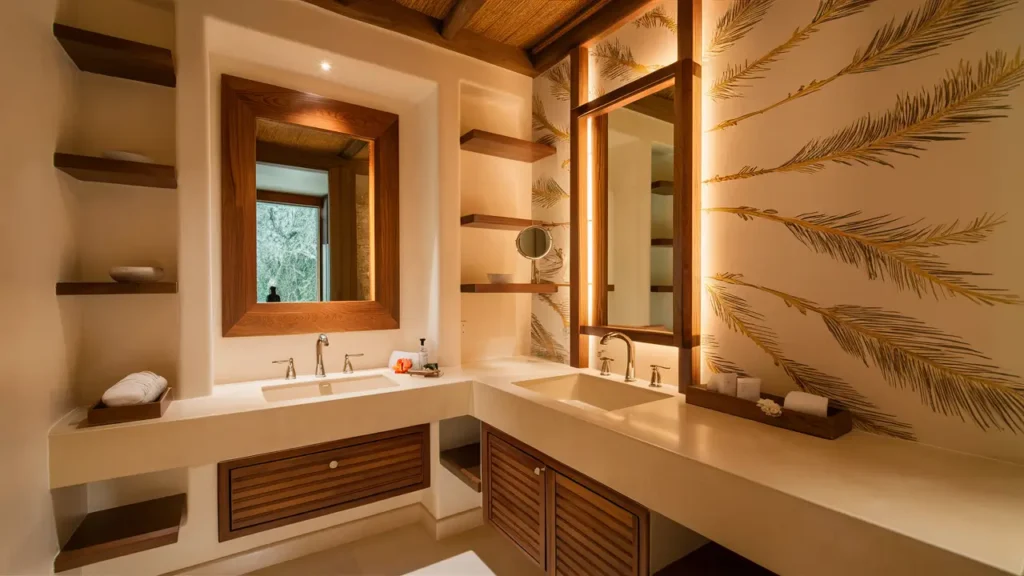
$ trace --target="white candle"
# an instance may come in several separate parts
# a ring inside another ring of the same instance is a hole
[[[737,379],[737,397],[747,400],[755,402],[760,399],[761,378],[744,377]]]

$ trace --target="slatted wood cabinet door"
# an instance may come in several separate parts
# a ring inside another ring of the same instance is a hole
[[[551,576],[647,576],[649,569],[649,512],[646,508],[571,468],[484,423],[482,447],[484,510],[487,521],[512,541]]]
[[[507,537],[529,556],[538,567],[546,569],[546,484],[547,470],[542,462],[504,440],[485,427],[482,446],[484,513],[488,522]]]
[[[219,538],[223,541],[430,487],[429,449],[429,424],[224,462],[218,464]]]
[[[553,471],[553,532],[551,537],[553,573],[559,576],[587,576],[594,575],[617,576],[646,576],[646,562],[642,555],[641,528],[640,518],[628,510],[561,474]]]

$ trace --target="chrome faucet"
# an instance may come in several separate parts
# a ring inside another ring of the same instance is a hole
[[[649,387],[662,387],[662,376],[659,370],[667,370],[671,369],[668,367],[651,364],[652,372]]]
[[[627,349],[627,356],[625,372],[625,382],[635,382],[635,349],[633,341],[627,336],[620,332],[612,332],[603,336],[600,341],[600,345],[605,345],[610,339],[621,339],[626,343]]]
[[[323,360],[323,346],[329,346],[329,341],[326,334],[320,334],[316,343],[316,362],[315,375],[318,377],[325,377],[326,375]]]
[[[349,358],[355,357],[359,357],[363,356],[362,352],[357,354],[345,354],[344,357],[343,373],[348,374],[354,373],[353,366]]]
[[[293,357],[286,360],[282,360],[272,361],[272,363],[277,364],[287,363],[285,379],[296,379],[296,374]]]

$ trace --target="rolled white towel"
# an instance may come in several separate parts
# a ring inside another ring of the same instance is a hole
[[[103,404],[107,406],[126,406],[152,402],[159,398],[168,385],[167,379],[149,371],[145,371],[128,375],[105,391],[102,397]]]

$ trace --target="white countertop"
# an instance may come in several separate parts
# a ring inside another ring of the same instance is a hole
[[[513,384],[517,381],[571,373],[579,370],[531,358],[514,358],[445,370],[443,377],[427,379],[375,370],[354,375],[385,374],[399,386],[361,392],[271,403],[262,397],[262,387],[282,380],[216,386],[212,396],[175,401],[161,419],[93,428],[80,427],[86,410],[74,410],[54,426],[50,434],[51,488],[164,469],[197,465],[469,414],[509,433],[653,509],[783,574],[890,573],[895,565],[912,569],[938,567],[948,574],[1024,573],[1024,467],[854,431],[832,442],[688,405],[682,395],[610,412],[582,410]],[[826,554],[838,563],[827,569],[812,560]]]

